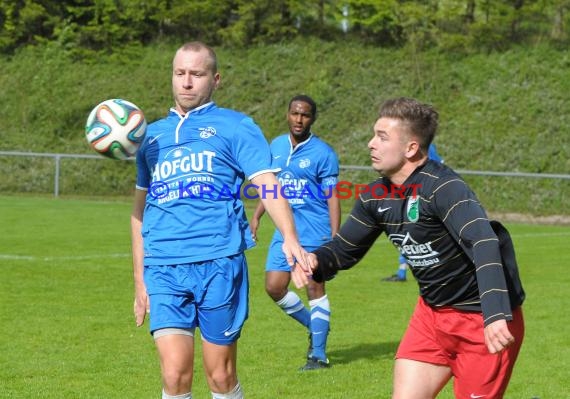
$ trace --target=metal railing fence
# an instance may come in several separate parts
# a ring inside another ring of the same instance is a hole
[[[109,166],[109,170],[125,162],[132,164],[132,160],[110,162],[110,160],[98,155],[49,153],[28,152],[14,151],[0,151],[0,157],[20,157],[43,158],[51,158],[53,161],[53,196],[58,197],[61,191],[61,183],[62,177],[61,166],[62,160],[68,159],[81,160],[85,160],[106,161],[105,165]],[[545,179],[570,180],[570,174],[538,173],[512,172],[504,172],[473,170],[463,170],[455,169],[461,175],[484,176],[494,176],[518,178]],[[348,165],[341,165],[342,170],[350,172],[368,172],[373,173],[372,169],[368,166]],[[113,173],[108,171],[109,175],[108,179],[112,179]],[[10,173],[9,168],[3,168],[5,173]],[[5,191],[0,182],[0,192]],[[25,169],[25,166],[18,168]],[[78,171],[71,168],[74,172]],[[33,190],[24,190],[28,192]]]

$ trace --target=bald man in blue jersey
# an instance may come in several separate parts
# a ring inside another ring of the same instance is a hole
[[[336,233],[340,224],[340,204],[335,187],[338,181],[339,165],[337,155],[331,147],[312,132],[311,128],[317,117],[317,105],[313,99],[305,95],[297,95],[290,100],[287,115],[289,132],[274,139],[271,144],[273,167],[279,170],[277,176],[286,193],[293,212],[298,235],[301,243],[306,250],[315,249],[332,238]],[[279,249],[283,242],[283,237],[277,229],[272,239],[266,263],[266,292],[284,312],[306,328],[309,333],[310,342],[306,363],[300,370],[313,370],[331,367],[325,351],[330,327],[330,306],[324,283],[311,282],[307,287],[308,309],[296,292],[288,290],[291,269]],[[264,212],[264,204],[260,201],[251,220],[252,233],[255,237],[260,219]]]
[[[256,187],[279,187],[271,162],[271,152],[262,132],[250,117],[232,110],[218,107],[211,98],[220,81],[215,51],[201,42],[190,42],[179,48],[173,58],[172,87],[175,105],[165,118],[150,124],[136,159],[137,171],[136,190],[131,222],[135,296],[134,311],[137,326],[143,325],[146,313],[150,313],[150,330],[159,354],[162,376],[162,399],[190,399],[194,369],[194,334],[197,327],[201,333],[204,371],[213,399],[241,399],[244,395],[237,376],[237,342],[248,314],[248,273],[244,251],[254,245],[240,195],[242,183],[248,178]],[[292,266],[296,259],[305,262],[306,253],[299,244],[291,211],[285,198],[275,194],[261,199],[283,237],[283,255]]]

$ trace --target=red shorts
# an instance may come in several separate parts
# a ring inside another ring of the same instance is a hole
[[[508,327],[516,342],[500,353],[490,354],[485,343],[482,313],[461,311],[450,307],[440,308],[432,308],[420,297],[395,357],[448,366],[454,377],[454,390],[456,398],[473,398],[473,394],[486,399],[502,398],[507,386],[523,340],[524,332],[524,324],[521,307],[513,310],[513,320],[508,323]]]

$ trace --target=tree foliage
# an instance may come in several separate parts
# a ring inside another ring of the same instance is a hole
[[[21,47],[47,42],[55,43],[70,53],[81,57],[93,52],[112,52],[116,49],[163,40],[200,39],[209,43],[243,46],[259,43],[273,43],[299,36],[313,36],[323,39],[340,40],[346,35],[374,45],[391,46],[437,47],[454,50],[503,50],[520,43],[548,42],[568,44],[570,28],[570,0],[316,0],[307,2],[302,0],[192,0],[181,2],[169,0],[3,0],[0,4],[0,53],[9,54]]]

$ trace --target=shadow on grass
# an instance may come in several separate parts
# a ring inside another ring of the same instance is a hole
[[[399,344],[398,340],[393,342],[386,342],[376,343],[360,344],[340,349],[330,350],[328,352],[328,357],[333,364],[347,364],[362,359],[380,359],[387,358],[392,359]]]

